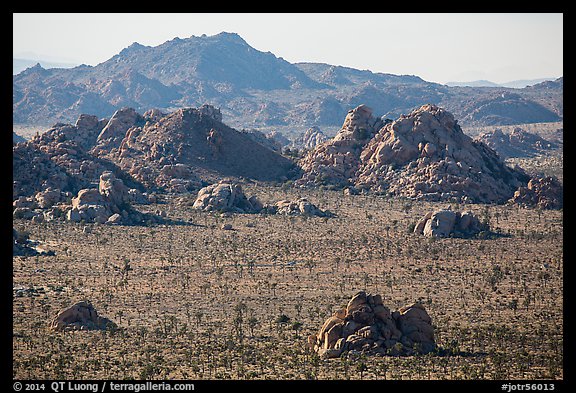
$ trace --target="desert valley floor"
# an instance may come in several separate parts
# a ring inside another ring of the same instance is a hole
[[[335,213],[335,217],[295,217],[259,214],[213,214],[192,209],[195,195],[163,195],[156,204],[135,206],[142,212],[166,211],[166,223],[147,226],[102,225],[14,219],[14,228],[26,232],[54,255],[13,256],[13,379],[563,379],[563,210],[526,209],[519,206],[417,202],[396,197],[345,195],[338,191],[308,190],[246,182],[242,185],[247,195],[256,195],[264,202],[306,197],[319,207]],[[422,356],[367,356],[356,352],[334,359],[322,359],[308,348],[308,336],[316,333],[329,316],[359,290],[382,295],[383,303],[392,310],[419,300],[426,308],[433,322],[438,350]],[[428,212],[450,206],[455,210],[470,210],[486,221],[498,235],[467,239],[426,237],[412,233],[413,225]],[[120,328],[110,331],[53,331],[48,326],[59,311],[80,300],[89,300],[102,316],[112,319]]]

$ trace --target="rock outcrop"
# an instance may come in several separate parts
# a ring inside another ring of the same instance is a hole
[[[47,251],[39,247],[39,242],[30,239],[28,233],[24,231],[19,231],[13,228],[13,256],[22,256],[26,257],[30,256],[43,255],[52,256],[56,254],[51,250]]]
[[[81,188],[85,188],[98,179],[99,175],[104,171],[109,170],[119,174],[118,167],[113,163],[90,154],[88,150],[94,146],[101,128],[106,125],[106,119],[100,120],[94,116],[88,115],[81,115],[74,125],[60,123],[53,126],[48,130],[26,142],[13,145],[13,199],[23,196],[31,196],[39,192],[43,192],[50,188],[56,190],[75,193]]]
[[[413,198],[437,201],[454,199],[462,202],[485,203],[504,203],[525,178],[525,174],[506,166],[494,151],[464,134],[454,118],[450,113],[434,105],[425,105],[383,127],[365,148],[361,155],[361,164],[357,174],[356,187]]]
[[[525,207],[533,207],[543,209],[563,209],[563,185],[554,177],[547,176],[549,177],[537,177],[530,179],[526,187],[520,187],[509,201],[509,203],[518,204]]]
[[[329,138],[316,126],[312,126],[314,127],[309,128],[305,133],[296,138],[292,144],[292,146],[300,149],[311,150],[317,146],[325,142]]]
[[[205,211],[226,212],[249,213],[256,213],[262,211],[262,205],[255,196],[247,198],[240,184],[224,181],[202,188],[199,192],[192,208]]]
[[[420,303],[413,303],[391,312],[389,308],[383,305],[381,296],[360,291],[351,298],[346,307],[338,310],[329,318],[325,322],[316,335],[309,336],[308,341],[310,348],[325,358],[340,357],[344,352],[355,351],[371,354],[390,355],[409,355],[417,353],[427,353],[433,351],[436,347],[433,328],[431,318]]]
[[[483,133],[474,139],[482,142],[497,152],[503,159],[511,157],[531,157],[537,154],[541,154],[549,150],[554,149],[559,147],[557,143],[545,139],[533,133],[526,131],[519,127],[515,127],[511,133],[504,133],[500,128],[496,128],[495,130]]]
[[[292,161],[252,140],[245,134],[223,124],[220,110],[210,105],[204,105],[198,108],[185,108],[166,114],[154,108],[141,115],[131,108],[118,109],[110,119],[99,119],[95,116],[82,114],[74,125],[59,123],[29,141],[13,145],[13,200],[23,197],[29,197],[49,189],[75,194],[81,189],[87,188],[96,182],[103,171],[111,171],[130,188],[151,191],[155,190],[179,193],[197,191],[205,185],[226,176],[244,177],[268,181],[283,181],[293,176],[297,168]]]
[[[96,143],[97,143],[97,148],[105,151],[109,151],[119,147],[127,132],[132,128],[144,124],[144,117],[136,112],[133,108],[126,107],[116,111],[98,135]]]
[[[354,176],[360,164],[360,155],[364,147],[382,126],[384,121],[372,115],[372,109],[364,105],[361,105],[349,111],[340,130],[334,138],[319,145],[305,156],[299,163],[304,173],[294,184],[299,185],[333,185],[343,187],[348,185]]]
[[[51,321],[50,325],[51,329],[58,331],[81,330],[112,330],[117,328],[116,324],[109,319],[99,316],[96,310],[90,302],[86,301],[81,301],[62,311]]]
[[[205,187],[200,190],[192,206],[196,209],[209,212],[217,212],[248,213],[279,214],[292,216],[297,215],[327,217],[332,217],[334,213],[322,210],[305,198],[300,198],[296,200],[283,200],[268,204],[264,204],[255,196],[247,197],[244,192],[240,184],[227,180],[222,181]]]
[[[196,191],[208,182],[216,181],[225,176],[244,177],[260,180],[286,180],[295,166],[293,162],[252,139],[247,134],[231,128],[223,123],[220,110],[210,105],[204,105],[198,108],[187,108],[179,109],[162,117],[149,116],[145,124],[136,123],[127,129],[117,149],[103,149],[97,146],[92,151],[96,155],[110,160],[148,188],[158,188],[173,192],[187,192]]]
[[[472,212],[457,212],[445,209],[427,213],[416,225],[414,229],[414,233],[421,234],[428,237],[435,237],[439,238],[452,237],[468,238],[476,235],[483,231],[489,231],[488,226],[480,221]]]
[[[292,216],[297,215],[312,216],[325,217],[329,217],[333,215],[330,211],[324,211],[320,209],[305,198],[300,198],[296,200],[282,200],[272,204],[268,204],[264,206],[264,212],[270,214],[279,214]]]
[[[436,201],[451,200],[476,203],[503,203],[511,197],[516,189],[528,181],[528,177],[523,171],[507,167],[494,151],[464,134],[451,113],[434,105],[425,105],[393,121],[375,120],[365,106],[359,107],[349,113],[340,132],[331,140],[319,146],[299,162],[305,174],[294,184],[302,186],[318,184],[325,184],[343,188],[353,186],[366,192],[396,195],[417,199]]]
[[[71,201],[71,208],[66,213],[66,220],[74,222],[93,222],[102,224],[106,223],[113,224],[128,224],[139,223],[143,217],[141,213],[132,208],[131,204],[132,198],[129,188],[125,185],[121,179],[116,178],[112,172],[106,171],[100,176],[98,189],[81,189],[76,196]]]

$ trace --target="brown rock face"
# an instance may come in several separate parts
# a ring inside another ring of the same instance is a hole
[[[563,186],[555,177],[537,177],[530,179],[526,187],[521,187],[515,192],[513,197],[509,201],[509,203],[513,203],[528,207],[537,207],[543,209],[559,209],[563,208]]]
[[[159,114],[149,114],[145,124],[136,123],[126,130],[117,150],[102,150],[97,147],[93,151],[99,156],[109,159],[117,164],[135,179],[148,187],[160,187],[174,192],[195,191],[201,188],[201,179],[212,181],[223,176],[241,176],[261,180],[275,180],[286,179],[294,165],[290,160],[254,141],[243,133],[233,129],[222,123],[222,116],[219,110],[209,105],[204,105],[198,108],[183,108],[163,116]]]
[[[383,305],[381,295],[373,295],[360,291],[352,297],[345,308],[336,311],[333,316],[327,319],[316,335],[309,336],[308,341],[311,348],[325,358],[339,357],[343,353],[351,350],[375,354],[408,355],[416,353],[427,353],[433,351],[436,347],[431,319],[422,305],[418,303],[407,305],[393,312]]]
[[[436,211],[427,213],[416,225],[414,229],[414,233],[421,234],[430,237],[461,237],[466,238],[476,235],[482,231],[486,231],[490,229],[485,225],[471,212],[457,212],[449,210],[438,210]]]
[[[364,146],[374,135],[383,124],[382,120],[371,115],[373,110],[363,104],[349,112],[340,131],[334,138],[319,145],[305,156],[299,163],[304,172],[303,176],[294,183],[298,185],[311,185],[330,184],[343,187],[349,184],[351,178],[353,178],[360,162],[360,155]]]
[[[193,208],[205,211],[233,212],[244,213],[255,213],[262,209],[262,205],[255,197],[247,198],[242,189],[241,185],[229,182],[223,181],[206,187],[200,190],[194,203]]]
[[[357,108],[348,115],[340,132],[331,140],[319,146],[302,159],[300,164],[305,173],[296,185],[329,184],[342,187],[351,186],[368,192],[383,193],[427,200],[457,200],[461,202],[490,203],[502,203],[511,197],[515,190],[527,180],[525,173],[507,167],[494,151],[464,134],[451,113],[434,105],[425,105],[391,122],[375,121],[369,110]]]
[[[53,330],[61,331],[70,330],[104,330],[117,328],[113,322],[106,318],[100,317],[91,303],[86,301],[81,301],[60,312],[51,322],[50,325]]]
[[[271,214],[296,215],[325,217],[332,216],[331,212],[322,210],[305,198],[301,198],[296,200],[282,200],[270,205],[264,206],[264,212]]]

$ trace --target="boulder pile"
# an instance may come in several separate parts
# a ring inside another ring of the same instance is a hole
[[[198,193],[197,197],[193,205],[193,208],[205,211],[227,212],[246,213],[258,213],[263,207],[261,202],[254,196],[247,198],[240,184],[235,183],[224,180],[218,183],[210,185],[201,189]]]
[[[488,226],[480,221],[472,212],[457,212],[447,209],[427,213],[416,225],[414,229],[414,233],[421,234],[428,237],[438,237],[442,238],[449,237],[455,237],[468,238],[474,236],[483,231],[489,230]]]
[[[103,224],[120,224],[139,223],[142,219],[142,214],[131,207],[131,202],[133,195],[128,187],[110,171],[106,171],[101,174],[98,189],[81,189],[76,196],[71,201],[71,208],[66,213],[66,220],[74,222],[91,222]]]
[[[51,329],[58,331],[81,330],[107,330],[114,329],[117,327],[115,323],[106,318],[99,316],[96,310],[90,302],[86,301],[81,301],[62,311],[51,321],[50,325]]]
[[[333,139],[321,144],[307,154],[299,163],[304,173],[294,184],[298,186],[328,185],[343,188],[352,186],[366,192],[395,195],[424,200],[441,201],[453,200],[472,203],[503,203],[511,197],[516,189],[528,182],[528,176],[518,168],[508,168],[496,152],[484,144],[465,135],[452,114],[435,105],[424,105],[407,115],[403,115],[394,121],[373,117],[370,109],[362,105],[349,112],[340,131]]]
[[[19,231],[13,228],[13,256],[25,256],[23,257],[42,255],[52,256],[55,255],[54,251],[46,251],[39,247],[39,242],[31,240],[27,232],[23,231]]]
[[[354,351],[384,355],[409,355],[417,353],[428,353],[435,350],[436,346],[431,318],[420,303],[413,303],[391,312],[389,308],[383,305],[381,295],[368,294],[364,291],[359,291],[351,298],[346,307],[338,310],[329,318],[325,322],[316,335],[309,336],[308,341],[310,348],[324,358],[333,358],[341,356],[345,352]]]
[[[240,184],[228,180],[224,180],[216,183],[203,188],[199,191],[196,199],[193,204],[193,208],[204,211],[213,212],[249,213],[280,214],[293,216],[294,215],[301,215],[325,217],[333,216],[331,212],[322,210],[305,198],[300,198],[296,200],[283,200],[270,204],[264,204],[255,196],[247,197],[244,192]]]
[[[320,209],[305,198],[300,198],[294,201],[288,200],[282,200],[272,204],[268,204],[264,206],[264,212],[271,214],[280,214],[292,216],[297,215],[327,217],[332,216],[332,213],[328,211],[324,211]]]
[[[293,162],[266,146],[255,141],[256,136],[246,132],[237,131],[223,123],[220,110],[210,105],[203,105],[198,108],[182,108],[167,114],[146,112],[144,116],[137,117],[133,111],[126,110],[112,133],[106,128],[102,130],[97,144],[91,151],[92,155],[110,160],[147,188],[160,189],[176,193],[196,191],[202,187],[204,181],[212,181],[228,176],[240,176],[261,180],[286,180],[294,166]]]
[[[332,185],[342,187],[349,185],[360,165],[360,155],[364,146],[384,124],[382,120],[372,115],[372,109],[363,104],[348,112],[341,129],[334,138],[318,145],[303,158],[299,163],[303,171],[302,177],[294,182],[296,186]]]
[[[308,150],[312,150],[317,146],[323,143],[328,139],[324,133],[316,126],[313,126],[304,133],[299,136],[293,141],[292,146],[293,147]]]
[[[542,209],[563,209],[563,186],[556,178],[548,176],[549,177],[537,177],[530,179],[526,187],[520,187],[509,201],[509,203],[513,203],[528,207],[536,207]]]

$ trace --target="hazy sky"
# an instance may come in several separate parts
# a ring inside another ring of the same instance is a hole
[[[191,36],[212,35],[225,31],[238,33],[248,44],[260,51],[269,52],[290,62],[319,62],[387,73],[416,75],[433,82],[466,81],[485,79],[498,83],[514,80],[563,76],[563,13],[529,13],[511,14],[475,13],[459,14],[345,13],[335,14],[311,13],[237,13],[221,14],[199,13],[119,14],[29,13],[25,14],[13,14],[13,57],[38,58],[50,61],[81,63],[93,65],[103,62],[134,42],[150,46],[156,46],[175,37],[186,38]]]

